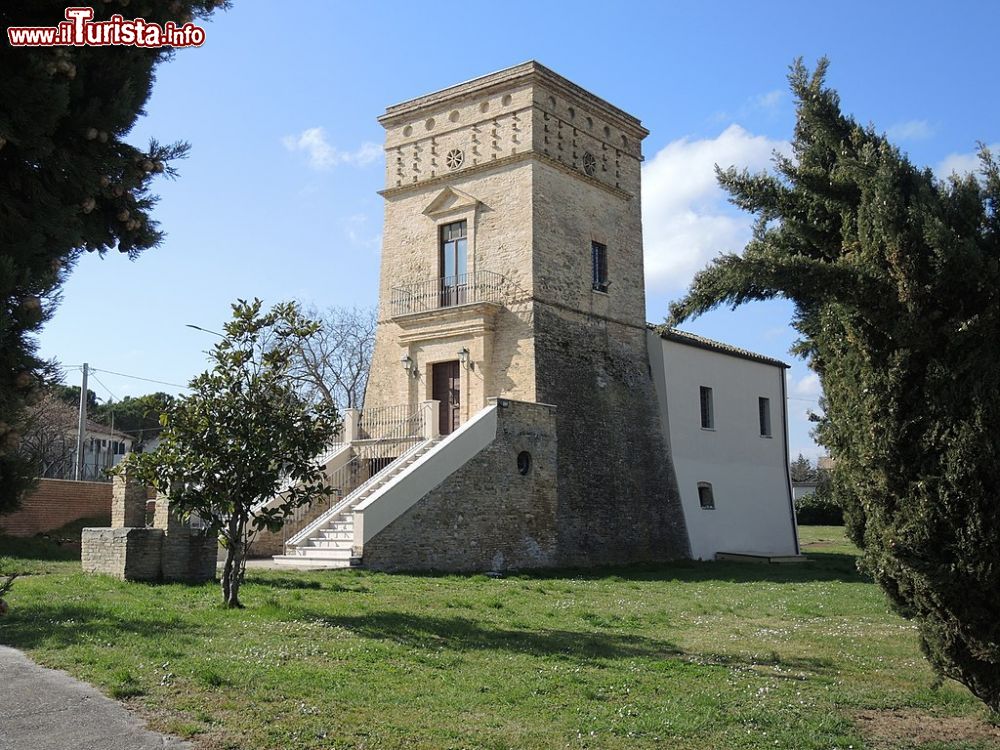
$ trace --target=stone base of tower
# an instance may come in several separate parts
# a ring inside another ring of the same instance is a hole
[[[491,406],[476,415],[466,429],[485,434],[481,449],[454,469],[446,454],[461,448],[455,440],[478,441],[477,434],[458,435],[434,448],[439,455],[427,455],[428,468],[437,457],[447,473],[428,491],[399,516],[362,545],[362,566],[380,570],[420,570],[458,572],[497,571],[552,567],[557,561],[557,462],[555,410],[551,406],[505,399],[491,399]],[[405,495],[406,475],[399,478]],[[414,477],[414,485],[422,484],[419,477]],[[426,467],[414,467],[415,474]]]
[[[498,398],[462,428],[468,432],[448,436],[369,508],[358,508],[368,532],[357,550],[363,567],[382,570],[478,571],[624,564],[690,557],[690,547],[672,463],[664,441],[653,383],[647,363],[645,331],[596,318],[576,318],[536,305],[535,321],[541,332],[536,339],[538,389],[554,406]],[[397,504],[404,508],[376,532],[369,517]],[[476,445],[461,461],[447,459],[448,453],[457,454],[461,442]]]
[[[665,443],[656,405],[656,394],[648,365],[645,331],[599,318],[561,311],[540,303],[535,309],[537,389],[539,400],[555,404],[558,445],[557,565],[586,566],[689,558],[689,542],[672,462]]]

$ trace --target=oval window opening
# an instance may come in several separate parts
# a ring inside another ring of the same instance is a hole
[[[522,475],[527,475],[531,468],[531,454],[526,451],[521,451],[517,457],[517,466],[518,472]]]

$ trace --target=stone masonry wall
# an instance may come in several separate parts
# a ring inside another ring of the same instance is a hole
[[[386,198],[379,295],[379,322],[364,407],[368,408],[405,403],[414,404],[432,398],[430,364],[456,358],[457,351],[464,347],[472,350],[476,368],[468,373],[468,381],[463,384],[463,421],[484,406],[487,397],[500,395],[531,401],[534,397],[531,306],[523,301],[529,296],[532,280],[531,164],[523,161],[484,169],[463,178],[460,173],[448,184],[479,201],[475,206],[430,216],[423,212],[446,187],[442,185],[420,187]],[[511,281],[511,303],[499,312],[486,333],[470,331],[461,321],[431,320],[420,326],[421,340],[400,326],[391,307],[393,288],[413,284],[432,284],[439,276],[439,226],[463,218],[468,224],[468,272],[491,271]],[[404,353],[413,359],[418,378],[408,376],[399,363]]]
[[[150,581],[158,580],[200,582],[215,578],[218,543],[216,536],[204,530],[189,528],[171,512],[168,496],[157,495],[154,516],[154,528],[144,528],[146,488],[132,476],[128,468],[114,477],[111,514],[114,522],[136,524],[132,526],[116,526],[108,528],[85,528],[81,540],[81,565],[84,572],[106,574],[123,580]]]
[[[164,537],[164,530],[141,528],[86,528],[82,537],[81,561],[83,572],[107,574],[123,580],[150,581],[160,580],[161,574],[161,550]]]
[[[216,574],[219,544],[217,538],[203,530],[183,528],[171,530],[163,536],[160,567],[160,578],[165,581],[176,581],[199,582],[214,580]]]
[[[364,567],[381,570],[434,570],[467,571],[506,570],[551,566],[556,559],[557,529],[556,495],[557,455],[554,409],[549,406],[513,401],[499,400],[497,438],[491,444],[363,546]],[[532,455],[528,474],[520,474],[517,461],[522,450]]]
[[[672,462],[662,437],[652,380],[647,366],[644,332],[595,318],[574,317],[540,306],[535,310],[539,333],[536,344],[540,399],[557,404],[556,417],[558,440],[558,565],[595,565],[681,558],[691,555]]]

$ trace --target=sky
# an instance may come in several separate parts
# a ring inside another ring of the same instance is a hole
[[[269,303],[294,298],[318,307],[375,305],[377,294],[382,211],[382,130],[375,119],[387,106],[533,58],[640,119],[651,133],[644,143],[643,212],[648,321],[663,322],[669,302],[682,296],[694,273],[720,252],[738,252],[749,237],[750,218],[729,205],[714,180],[714,165],[768,169],[774,152],[787,150],[794,125],[794,106],[787,90],[787,67],[800,55],[810,67],[823,54],[832,60],[827,82],[840,92],[843,110],[887,133],[916,162],[942,174],[974,168],[976,143],[1000,144],[1000,98],[995,96],[997,2],[630,2],[554,2],[499,6],[482,3],[357,2],[239,0],[207,24],[205,45],[182,50],[158,71],[153,95],[128,140],[188,141],[192,154],[178,165],[180,178],[154,184],[161,200],[153,212],[168,237],[134,262],[116,254],[83,256],[63,289],[63,300],[40,337],[41,354],[63,362],[67,382],[78,384],[83,361],[97,369],[89,384],[102,400],[163,390],[176,393],[205,367],[212,336],[185,326],[220,329],[235,299],[259,297]],[[816,457],[824,452],[810,437],[809,412],[818,410],[819,382],[806,363],[793,357],[792,306],[781,300],[716,311],[684,324],[682,328],[788,362],[790,453]]]

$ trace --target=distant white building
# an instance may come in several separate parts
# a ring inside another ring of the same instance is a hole
[[[106,479],[106,470],[115,466],[133,449],[134,437],[91,420],[87,420],[83,446],[83,461],[80,479],[91,480],[101,480]]]
[[[792,484],[793,499],[797,501],[803,498],[816,493],[818,486],[818,481],[793,481]]]

